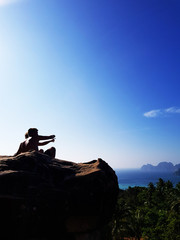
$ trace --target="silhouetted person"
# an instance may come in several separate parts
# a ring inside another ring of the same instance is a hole
[[[38,146],[43,146],[51,142],[54,142],[55,140],[55,135],[46,136],[42,136],[38,135],[38,129],[34,128],[30,128],[26,134],[25,135],[26,140],[20,144],[19,148],[17,152],[14,156],[17,156],[18,154],[26,152],[36,150],[34,151],[39,151]],[[44,152],[41,148],[40,152],[41,152],[48,155],[53,158],[54,158],[56,153],[56,149],[53,147]],[[39,142],[43,140],[47,140],[49,141]],[[48,140],[49,139],[51,140]]]

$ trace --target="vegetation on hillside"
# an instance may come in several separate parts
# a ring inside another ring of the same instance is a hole
[[[133,237],[137,240],[143,239],[156,240],[180,240],[180,182],[174,188],[173,185],[170,181],[165,182],[160,178],[156,185],[150,182],[147,188],[143,187],[130,187],[126,190],[119,190],[119,196],[118,201],[114,215],[112,220],[106,229],[106,239],[111,240],[123,240],[128,237],[129,239]]]

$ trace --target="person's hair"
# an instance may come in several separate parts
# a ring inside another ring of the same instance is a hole
[[[29,136],[27,131],[25,134],[25,135],[26,140]]]
[[[37,133],[38,129],[34,128],[30,128],[26,134],[25,132],[25,138],[28,139],[26,138],[31,137]]]

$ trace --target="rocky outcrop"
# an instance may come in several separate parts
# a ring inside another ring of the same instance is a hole
[[[31,239],[62,239],[101,239],[101,233],[100,229],[108,222],[112,215],[117,198],[118,190],[118,182],[115,173],[106,162],[101,159],[96,160],[86,163],[82,163],[78,164],[71,162],[53,159],[44,154],[36,152],[29,152],[13,157],[0,157],[0,210],[2,223],[0,229],[2,239],[24,239],[22,240]]]
[[[170,162],[161,162],[156,166],[154,166],[150,164],[145,165],[144,164],[141,168],[142,171],[147,172],[175,172],[178,165],[175,165],[175,166]]]

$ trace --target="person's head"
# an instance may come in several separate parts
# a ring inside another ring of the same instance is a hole
[[[25,138],[32,137],[38,135],[38,129],[34,128],[30,128],[26,134],[25,133]]]

